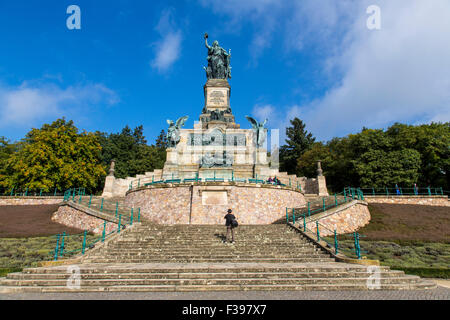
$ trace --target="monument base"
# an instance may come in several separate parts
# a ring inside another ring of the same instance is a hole
[[[156,223],[165,224],[224,224],[224,217],[228,209],[232,209],[233,213],[241,224],[268,224],[286,221],[286,207],[301,207],[306,205],[304,196],[301,192],[280,186],[249,184],[242,184],[222,182],[216,182],[212,185],[208,184],[176,185],[171,187],[156,185],[128,191],[125,200],[127,206],[141,208],[141,215],[145,218]]]

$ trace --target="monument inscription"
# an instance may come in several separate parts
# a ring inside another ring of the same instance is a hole
[[[209,91],[207,95],[207,105],[209,106],[222,107],[226,107],[228,106],[227,99],[227,90],[225,89],[215,89],[210,91]]]
[[[228,204],[228,200],[227,193],[226,191],[203,191],[202,194],[202,204],[205,205],[226,205]]]

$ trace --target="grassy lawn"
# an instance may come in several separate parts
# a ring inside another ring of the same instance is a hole
[[[9,273],[20,272],[24,269],[20,268],[0,268],[0,277],[7,277],[5,276]]]
[[[42,205],[38,206],[0,206],[0,278],[10,272],[17,272],[26,267],[33,267],[37,266],[38,262],[54,260],[55,248],[57,239],[55,235],[65,232],[75,236],[65,238],[65,252],[80,249],[82,245],[82,230],[72,228],[56,223],[51,220],[52,213],[56,211],[58,207],[57,205]],[[92,243],[93,239],[100,236],[87,235],[87,242]]]
[[[0,268],[20,268],[37,266],[37,263],[43,261],[49,261],[54,259],[56,243],[56,236],[49,236],[47,237],[17,238],[4,238],[0,239]],[[82,235],[65,238],[65,247],[64,251],[67,252],[81,248],[82,244]],[[92,243],[93,239],[100,236],[87,235],[87,243]]]
[[[420,276],[450,279],[450,207],[439,207],[415,205],[375,204],[370,204],[369,208],[371,215],[371,220],[369,224],[357,231],[362,235],[360,242],[362,256],[372,259],[379,260],[381,264],[397,270],[402,270],[406,273]],[[354,242],[350,240],[340,240],[338,245],[342,248],[341,252],[350,256],[354,257]],[[326,238],[331,243],[335,242],[333,238]]]
[[[371,219],[369,224],[357,231],[364,235],[366,240],[370,240],[393,241],[398,243],[423,242],[450,243],[450,207],[426,206],[418,205],[380,204],[369,204],[369,210],[371,215]]]
[[[432,277],[450,279],[450,244],[429,242],[407,242],[407,243],[388,241],[380,241],[360,240],[361,254],[369,259],[379,260],[381,264],[397,270],[402,270],[409,274],[413,274],[425,277]],[[350,252],[354,255],[354,244],[352,240],[339,241],[339,246],[344,254]],[[333,239],[326,239],[330,241]]]

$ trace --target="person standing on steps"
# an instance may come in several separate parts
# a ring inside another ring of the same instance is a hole
[[[228,209],[227,213],[224,218],[226,221],[225,226],[226,224],[227,230],[226,238],[224,241],[225,244],[228,240],[229,238],[229,233],[231,232],[232,239],[231,243],[235,243],[234,238],[234,228],[237,227],[237,222],[236,217],[232,214],[232,210],[230,209]]]

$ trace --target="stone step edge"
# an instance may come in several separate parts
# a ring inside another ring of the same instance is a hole
[[[433,289],[438,286],[434,283],[429,283],[382,285],[370,289],[366,286],[349,284],[327,285],[232,285],[228,286],[224,285],[192,286],[177,286],[173,285],[167,286],[118,286],[94,288],[74,289],[70,289],[66,287],[49,287],[45,288],[33,287],[0,287],[0,293],[9,293],[32,292],[44,293],[57,292],[139,292],[152,292],[159,291],[163,292],[184,291],[196,292],[201,291],[250,291],[254,290],[261,291],[307,291],[321,291],[344,290],[360,291],[375,290],[406,290],[429,289]]]

